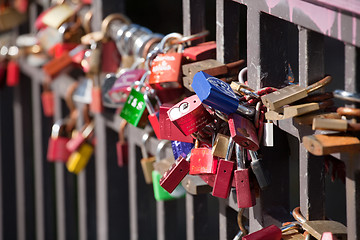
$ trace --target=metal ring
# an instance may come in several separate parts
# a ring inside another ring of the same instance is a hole
[[[120,48],[122,48],[122,52],[124,52],[127,56],[129,53],[127,48],[127,44],[130,38],[134,33],[135,32],[140,28],[140,26],[136,24],[132,24],[124,31],[123,36],[120,40]]]
[[[208,35],[209,35],[210,32],[208,30],[204,30],[204,31],[194,34],[190,35],[191,36],[186,36],[182,37],[182,38],[174,43],[175,44],[180,44],[190,41],[192,41],[203,38]]]
[[[333,92],[334,93],[334,97],[344,100],[355,102],[356,102],[360,103],[360,94],[358,93],[353,93],[338,89]]]
[[[153,50],[158,49],[159,49],[159,44],[161,40],[164,36],[160,34],[155,34],[154,33],[153,38],[146,42],[146,43],[142,49],[142,57],[146,59],[147,54]]]
[[[142,58],[141,50],[145,45],[152,37],[152,35],[148,34],[143,34],[134,41],[133,47],[132,51],[134,56],[138,58]]]
[[[105,34],[103,35],[107,35],[107,33],[110,23],[115,20],[119,20],[125,24],[129,25],[130,23],[131,25],[131,20],[124,15],[122,14],[114,13],[116,14],[111,14],[106,17],[102,22],[101,27],[101,31]]]

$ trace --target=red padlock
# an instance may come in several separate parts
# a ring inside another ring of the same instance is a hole
[[[234,162],[230,161],[231,156],[234,144],[234,140],[230,139],[227,151],[226,158],[219,161],[218,171],[217,172],[214,184],[213,189],[212,195],[218,197],[223,198],[227,198],[229,195],[232,182],[233,170],[234,166]]]
[[[101,64],[102,72],[105,73],[113,73],[117,72],[121,62],[121,57],[117,49],[115,42],[111,40],[106,41],[108,42],[103,43],[102,47],[102,51],[101,60],[102,58]]]
[[[49,49],[48,54],[53,57],[55,58],[59,58],[60,57],[64,54],[66,54],[79,45],[76,43],[65,43],[61,42],[54,45],[54,46]]]
[[[179,157],[175,162],[170,168],[168,171],[166,171],[162,178],[159,180],[160,184],[164,189],[170,193],[172,193],[176,187],[177,187],[187,174],[189,172],[190,166],[189,162],[184,158],[180,155]]]
[[[159,115],[159,123],[161,127],[160,130],[160,139],[175,141],[185,142],[189,143],[193,143],[193,138],[189,135],[190,136],[185,136],[174,124],[170,119],[167,113],[174,105],[169,103],[165,103],[160,106]]]
[[[122,167],[128,164],[128,144],[125,139],[125,128],[127,125],[127,121],[123,119],[121,122],[119,132],[119,140],[116,144],[117,156],[117,162],[119,167]]]
[[[8,62],[7,67],[7,75],[6,82],[7,86],[12,87],[16,86],[19,84],[20,76],[20,69],[18,63],[13,59],[12,59]]]
[[[87,138],[93,133],[94,127],[94,122],[90,122],[84,129],[84,130],[80,132],[74,137],[67,142],[66,147],[67,148],[69,152],[73,152],[77,150],[80,146],[83,142],[84,143]]]
[[[229,119],[228,122],[231,136],[235,142],[239,144],[241,146],[249,150],[256,151],[259,149],[259,143],[256,130],[253,124],[247,119],[239,115],[239,114],[234,113],[229,115]]]
[[[156,111],[149,97],[150,93],[148,90],[146,90],[144,96],[145,103],[149,114],[148,117],[148,119],[152,127],[157,138],[160,139],[160,132],[159,115],[159,111]],[[158,99],[156,95],[155,97],[159,106],[161,105],[160,101]]]
[[[90,110],[94,113],[101,113],[103,111],[102,96],[101,88],[98,86],[93,86],[92,91],[92,99],[90,105]]]
[[[48,142],[47,159],[49,162],[53,162],[57,161],[66,162],[68,159],[71,153],[67,150],[66,145],[70,138],[64,134],[64,130],[65,130],[62,119],[53,124],[51,136]]]
[[[43,112],[46,117],[52,117],[54,114],[54,96],[53,92],[49,90],[46,90],[42,92],[41,97],[42,104],[43,108]]]
[[[271,225],[258,231],[245,236],[241,239],[246,240],[281,240],[282,236],[282,232],[281,229],[274,225]]]
[[[194,61],[199,61],[209,59],[215,59],[216,57],[216,42],[214,41],[209,42],[201,43],[195,46],[186,48],[184,49],[183,56],[187,59]]]
[[[191,175],[202,174],[214,174],[216,173],[217,165],[218,161],[217,158],[212,155],[212,151],[211,148],[205,147],[199,147],[199,142],[200,141],[196,140],[195,146],[196,147],[191,150],[190,163],[190,170],[189,174]]]
[[[183,100],[175,105],[167,112],[170,119],[181,132],[187,136],[202,129],[205,126],[213,121],[213,119],[209,112],[205,109],[197,95],[193,95]]]

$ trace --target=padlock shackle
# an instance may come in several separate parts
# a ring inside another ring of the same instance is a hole
[[[140,56],[142,56],[145,60],[147,56],[152,49],[151,48],[154,44],[159,43],[163,37],[163,35],[159,34],[154,34],[152,38],[148,41],[146,43],[143,48],[143,50]],[[153,48],[156,49],[156,48],[157,47]],[[144,66],[147,67],[147,65]]]
[[[244,236],[248,234],[248,233],[242,222],[243,214],[245,209],[244,208],[240,208],[237,215],[237,223],[239,228],[242,233],[242,236]]]
[[[82,133],[82,134],[85,139],[88,138],[93,131],[94,130],[94,126],[95,126],[93,121],[89,123],[85,128]]]
[[[131,20],[129,18],[122,14],[118,13],[113,13],[115,14],[111,14],[104,18],[101,24],[101,32],[103,32],[103,33],[106,37],[111,23],[115,20],[122,22],[122,24],[130,25],[131,24]]]
[[[173,32],[173,33],[168,34],[164,36],[162,40],[161,40],[159,44],[159,48],[160,52],[165,53],[165,49],[164,48],[166,43],[170,40],[176,38],[174,39],[179,39],[180,41],[183,37],[183,35],[182,34]],[[170,44],[173,45],[177,45],[175,44]]]
[[[61,119],[59,120],[58,120],[53,124],[51,133],[51,137],[54,138],[58,138],[59,136],[60,131],[61,127],[64,123],[64,121],[65,120]]]
[[[194,41],[205,37],[211,33],[207,30],[206,30],[187,36],[183,36],[182,38],[177,41],[175,41],[174,45],[179,44],[185,43],[190,41]]]
[[[119,141],[120,143],[124,143],[125,141],[125,129],[128,123],[125,119],[123,119],[120,124],[118,135],[119,137]]]
[[[247,107],[241,104],[239,104],[237,108],[237,113],[241,114],[242,115],[248,116],[249,117],[253,117],[255,114],[255,109],[251,107]]]
[[[331,76],[326,76],[326,77],[318,81],[313,84],[308,86],[307,88],[306,86],[306,92],[309,93],[310,93],[319,89],[323,87],[331,82],[332,78]]]
[[[142,136],[141,144],[140,149],[141,147],[142,157],[145,158],[149,158],[148,151],[147,153],[146,146],[146,142],[150,140],[150,134],[149,132],[145,132]]]
[[[169,144],[171,144],[171,141],[167,140],[161,140],[157,146],[156,153],[156,162],[160,162],[161,158],[161,154],[164,148]]]
[[[344,107],[338,107],[340,108],[336,108],[338,109],[336,110],[339,115],[346,116],[360,117],[360,109],[356,108]]]
[[[139,84],[136,88],[136,91],[140,91],[141,89],[145,84],[146,79],[151,73],[151,71],[149,70],[145,72],[142,76],[139,82]]]
[[[307,221],[303,215],[302,215],[300,211],[300,207],[296,207],[292,212],[292,215],[296,221],[297,221],[301,224],[305,223]]]
[[[360,102],[360,94],[358,93],[353,93],[338,89],[333,92],[335,98],[342,99],[340,100],[345,100],[355,102]]]
[[[229,142],[227,150],[225,159],[226,161],[230,161],[231,157],[235,142],[233,140],[231,136],[229,139]]]
[[[247,76],[247,67],[244,67],[244,68],[240,70],[238,76],[238,80],[241,84],[245,84],[244,78],[246,74]]]
[[[244,148],[243,148],[238,144],[236,142],[235,147],[236,154],[237,168],[238,170],[242,170],[246,169],[245,164],[243,160],[244,160],[245,154]]]

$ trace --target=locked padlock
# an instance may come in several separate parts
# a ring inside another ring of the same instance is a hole
[[[117,72],[119,66],[121,61],[121,57],[116,47],[116,46],[115,42],[109,39],[107,39],[107,40],[103,45],[102,49],[101,62],[101,68],[103,73],[112,73]]]
[[[189,60],[195,61],[199,61],[209,59],[215,59],[216,57],[216,42],[214,41],[210,41],[212,42],[207,42],[201,43],[195,46],[188,47],[184,49],[183,56],[184,57]]]
[[[234,171],[234,176],[236,188],[237,203],[239,208],[248,208],[254,206],[256,203],[256,199],[255,194],[252,188],[251,189],[251,184],[249,176],[249,169],[246,168],[244,160],[245,160],[245,152],[243,148],[238,144],[235,145],[235,146],[237,165],[237,170]]]
[[[67,143],[70,139],[67,133],[65,128],[64,121],[62,120],[58,120],[52,127],[51,137],[49,139],[48,143],[47,156],[47,160],[51,162],[57,161],[66,162],[71,154],[72,153],[67,150],[66,145]]]
[[[157,201],[167,200],[171,200],[176,198],[180,198],[184,196],[185,195],[185,191],[181,185],[178,185],[175,189],[171,194],[163,188],[160,184],[160,180],[162,177],[161,173],[156,170],[155,170],[153,171],[152,172],[152,179],[154,192],[154,196]],[[159,144],[157,148],[157,153],[156,161],[160,161],[159,156],[161,152],[168,142],[163,140]]]
[[[205,126],[213,121],[213,119],[209,112],[205,108],[202,104],[197,95],[193,95],[183,100],[176,104],[167,112],[170,119],[181,132],[187,136],[202,129]]]
[[[195,145],[195,149],[194,147],[191,151],[190,160],[190,170],[189,174],[191,175],[204,174],[214,174],[216,173],[217,165],[218,162],[217,157],[213,156],[211,148],[203,147],[199,147],[199,140],[196,140]]]
[[[226,135],[219,133],[217,133],[212,147],[212,155],[217,157],[224,158],[226,157],[227,147],[228,146],[230,137]]]
[[[53,7],[45,13],[42,17],[42,23],[46,25],[55,29],[57,29],[66,21],[72,16],[76,13],[74,8],[65,3],[61,4]]]
[[[297,85],[291,85],[278,90],[272,93],[265,95],[262,96],[261,99],[264,105],[271,110],[275,110],[283,106],[294,102],[303,98],[307,97],[308,93],[310,93],[330,83],[332,78],[329,75],[321,80],[305,88]]]
[[[175,125],[170,119],[167,112],[175,105],[169,103],[165,103],[160,106],[159,115],[159,123],[161,127],[160,130],[160,139],[164,139],[167,140],[184,142],[189,143],[193,143],[193,138],[189,135],[190,136],[185,136]],[[175,159],[177,158],[176,156]]]
[[[320,240],[324,232],[330,232],[340,240],[344,240],[347,239],[347,228],[342,223],[330,220],[315,220],[309,221],[305,219],[302,215],[300,211],[300,207],[296,207],[292,212],[293,217],[298,221],[302,228],[315,238]]]
[[[231,137],[227,148],[227,153],[225,159],[220,159],[218,166],[218,168],[213,187],[213,190],[212,195],[216,197],[224,198],[228,198],[229,195],[232,182],[234,164],[235,163],[230,160],[235,142],[234,142]]]
[[[346,132],[347,131],[360,131],[360,123],[351,123],[346,120],[342,119],[328,119],[314,118],[313,120],[312,129],[315,130],[325,130],[342,131]]]
[[[211,192],[212,191],[212,187],[207,184],[204,180],[202,180],[200,176],[188,175],[186,175],[182,181],[181,183],[187,193],[194,195],[206,194]]]
[[[20,80],[20,70],[18,62],[14,59],[10,59],[7,64],[6,85],[7,84],[8,87],[13,87],[18,85]]]
[[[79,148],[69,156],[69,158],[66,164],[68,171],[73,173],[76,174],[80,173],[86,166],[93,153],[93,146],[87,142],[83,142]]]
[[[73,152],[79,148],[82,143],[84,143],[87,138],[93,133],[94,127],[94,122],[90,122],[82,131],[79,132],[67,142],[66,147],[69,152]]]
[[[157,105],[158,105],[157,111],[156,111],[152,102],[150,99],[150,92],[147,88],[145,91],[144,98],[147,110],[148,110],[148,119],[152,127],[157,138],[160,139],[160,133],[159,114],[159,106],[161,106],[161,102],[160,101],[156,95],[154,96],[157,101]]]
[[[142,154],[141,165],[144,176],[145,181],[147,184],[151,184],[152,182],[152,173],[154,170],[154,169],[153,165],[156,159],[154,155],[150,157],[146,149],[146,143],[149,139],[150,141],[150,134],[148,133],[144,133],[142,137],[142,142],[140,147],[141,149]]]
[[[147,122],[147,113],[144,95],[141,91],[147,77],[150,73],[150,71],[146,71],[143,75],[138,86],[137,85],[136,89],[132,88],[130,93],[122,110],[120,114],[120,116],[128,122],[136,127],[143,128],[146,126]]]
[[[250,150],[247,152],[249,152],[251,159],[251,167],[254,174],[256,178],[260,188],[263,190],[264,189],[270,185],[271,181],[268,171],[265,168],[262,162],[262,158],[259,157],[257,152],[255,151]]]
[[[293,229],[300,230],[299,228],[300,228],[298,223],[289,223],[280,228],[274,225],[271,225],[260,230],[247,235],[242,237],[243,240],[281,240],[284,233]],[[299,235],[300,233],[299,232],[294,235]],[[304,237],[300,238],[304,240]],[[293,233],[292,236],[294,236]]]
[[[354,93],[338,89],[337,89],[333,91],[333,93],[334,97],[345,101],[357,102],[358,104],[360,101],[360,94],[358,93]]]
[[[196,73],[193,80],[192,87],[202,103],[206,104],[226,114],[235,113],[235,112],[249,117],[253,117],[255,113],[255,108],[245,106],[239,103],[239,98],[231,88],[230,85],[223,81],[204,72],[200,71],[201,72]]]
[[[253,123],[249,120],[243,117],[238,114],[231,114],[230,113],[228,122],[231,136],[233,140],[241,146],[247,149],[255,151],[259,149],[259,142],[257,134]]]
[[[194,146],[194,144],[192,143],[177,141],[171,141],[172,150],[173,150],[174,157],[176,160],[179,156],[183,156],[183,157],[187,156],[190,151],[191,153],[191,151]]]
[[[165,147],[172,143],[171,142],[166,140],[162,140],[159,144],[156,153],[156,162],[154,162],[153,167],[154,165],[154,170],[160,173],[161,177],[162,176],[164,175],[166,171],[168,171],[175,161],[174,156],[162,157]]]
[[[44,83],[43,86],[43,91],[41,94],[41,99],[43,110],[44,116],[48,117],[52,117],[54,113],[54,95],[50,88],[48,83]]]
[[[119,141],[116,143],[117,161],[119,167],[122,167],[128,164],[128,144],[126,140],[125,139],[125,129],[127,125],[127,121],[123,119],[120,124],[119,133],[118,132],[119,137]]]

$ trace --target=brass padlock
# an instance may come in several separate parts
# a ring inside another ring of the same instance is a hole
[[[81,170],[85,168],[89,160],[93,153],[93,147],[91,144],[84,142],[79,148],[79,149],[71,154],[66,164],[68,171],[73,173],[78,174]]]
[[[147,184],[151,184],[152,182],[152,172],[154,169],[153,165],[155,161],[156,160],[154,156],[151,157],[149,156],[145,146],[147,141],[150,140],[150,134],[148,133],[144,133],[142,137],[142,143],[140,147],[141,149],[142,154],[141,165],[143,172],[145,180],[145,181]]]
[[[66,21],[72,16],[75,14],[75,9],[65,3],[64,3],[54,7],[45,13],[42,19],[42,22],[46,25],[53,28],[57,29]]]
[[[213,156],[219,157],[221,158],[225,158],[226,156],[227,150],[228,144],[229,146],[229,141],[230,137],[226,135],[219,133],[216,136],[216,137],[213,144],[212,151]]]

